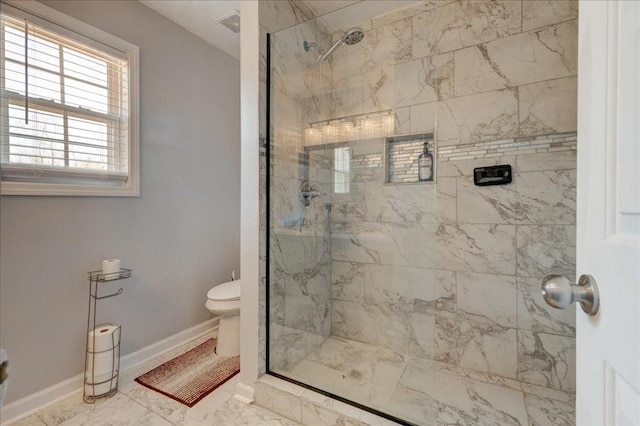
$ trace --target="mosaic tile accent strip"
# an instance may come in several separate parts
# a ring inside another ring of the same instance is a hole
[[[350,164],[352,168],[374,168],[383,166],[383,159],[382,154],[378,153],[370,154],[355,156],[351,157],[351,164]]]
[[[520,155],[552,152],[571,151],[577,149],[577,132],[568,132],[549,135],[544,135],[531,138],[516,138],[465,145],[458,145],[454,147],[443,147],[438,150],[438,161],[444,161],[478,159],[499,157],[509,155]]]

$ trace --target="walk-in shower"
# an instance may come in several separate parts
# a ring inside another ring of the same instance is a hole
[[[267,372],[405,424],[510,425],[574,424],[575,334],[573,311],[557,311],[546,306],[540,294],[541,278],[551,273],[573,277],[575,258],[575,209],[577,5],[573,2],[560,2],[564,6],[549,15],[546,1],[377,2],[364,0],[270,34],[267,180]],[[512,182],[480,187],[474,180],[474,169],[511,165]],[[417,159],[427,153],[432,156],[433,180],[419,181]]]

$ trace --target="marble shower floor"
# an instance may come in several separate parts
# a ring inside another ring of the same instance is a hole
[[[285,370],[278,371],[284,375],[365,405],[421,425],[541,425],[563,426],[575,424],[575,398],[572,394],[434,361],[407,357],[391,350],[332,336],[300,362]]]
[[[233,426],[248,425],[298,425],[298,423],[287,419],[258,406],[244,404],[231,397],[239,380],[239,374],[214,391],[191,408],[140,385],[132,380],[137,376],[156,367],[170,359],[191,349],[214,335],[216,333],[203,336],[148,362],[121,378],[118,393],[112,397],[92,405],[83,403],[81,394],[77,394],[42,410],[20,421],[9,424],[18,426],[89,425],[94,426],[111,425],[160,426],[178,425],[182,426],[209,425]]]

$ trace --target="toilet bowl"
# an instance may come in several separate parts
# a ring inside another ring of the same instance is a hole
[[[222,356],[229,357],[238,356],[240,353],[240,281],[236,280],[213,287],[207,294],[206,308],[211,312],[220,317],[217,341],[216,353]]]

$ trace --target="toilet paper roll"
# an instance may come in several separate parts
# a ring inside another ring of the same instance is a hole
[[[118,259],[105,259],[107,260],[103,260],[102,265],[103,274],[111,274],[120,272],[121,268],[121,261]]]
[[[102,352],[110,350],[119,345],[120,339],[120,326],[114,325],[106,325],[97,327],[89,333],[87,350],[90,352]]]
[[[87,360],[87,368],[86,372],[88,381],[92,383],[100,382],[101,380],[92,379],[92,377],[101,377],[106,374],[110,376],[119,370],[119,359],[117,350],[110,350],[105,352],[95,353],[89,353]]]
[[[100,395],[108,393],[111,390],[117,387],[117,377],[113,376],[109,373],[105,373],[107,374],[97,375],[92,377],[87,375],[87,382],[85,388],[87,395],[92,396]],[[115,377],[112,381],[112,377]]]

